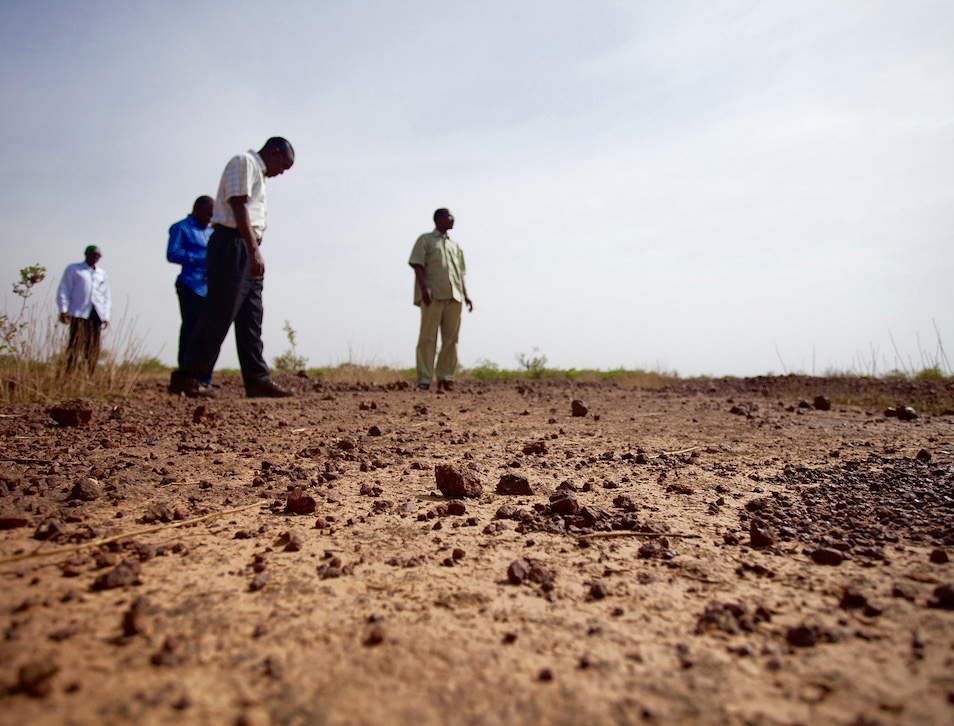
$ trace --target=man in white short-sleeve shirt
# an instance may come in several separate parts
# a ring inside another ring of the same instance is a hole
[[[207,271],[208,291],[198,320],[189,338],[180,368],[172,374],[169,391],[192,397],[214,397],[213,389],[202,382],[201,377],[215,361],[230,328],[234,322],[237,351],[247,397],[286,397],[293,393],[272,381],[264,356],[261,336],[263,315],[262,294],[265,265],[260,249],[266,226],[266,202],[265,179],[280,175],[292,167],[295,157],[291,144],[285,138],[273,137],[257,152],[251,150],[232,158],[223,172],[214,206],[213,229],[207,248]]]

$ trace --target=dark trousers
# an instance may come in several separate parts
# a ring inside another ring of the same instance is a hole
[[[179,367],[182,368],[185,356],[185,352],[190,336],[198,321],[203,303],[205,298],[177,280],[175,286],[178,298],[182,322],[179,337],[178,360]],[[213,368],[209,367],[200,378],[207,383],[211,382]]]
[[[179,370],[173,373],[174,380],[185,377],[200,378],[214,365],[230,327],[234,323],[237,352],[245,387],[266,383],[270,379],[268,366],[263,356],[262,331],[263,311],[262,292],[264,279],[251,277],[248,252],[244,241],[237,230],[216,226],[207,246],[207,271],[208,293],[201,306],[199,317],[190,335]]]
[[[66,354],[65,371],[70,374],[75,368],[80,359],[85,360],[87,370],[90,375],[94,372],[100,353],[100,336],[102,323],[94,307],[88,319],[73,317],[70,322],[70,331]]]

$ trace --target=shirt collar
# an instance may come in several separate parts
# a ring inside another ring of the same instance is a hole
[[[263,173],[265,172],[266,166],[264,162],[260,156],[256,151],[250,149],[248,152],[252,157]]]
[[[433,234],[443,239],[449,239],[449,234],[440,232],[436,227],[433,233]]]

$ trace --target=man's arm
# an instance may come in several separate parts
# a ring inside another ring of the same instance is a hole
[[[236,196],[228,199],[236,220],[236,227],[243,239],[249,255],[251,277],[258,278],[263,277],[265,272],[265,264],[259,249],[259,242],[250,223],[247,205],[248,196]]]
[[[190,256],[186,249],[186,234],[181,224],[175,224],[170,229],[169,239],[167,247],[167,262],[184,265],[190,262]]]
[[[111,294],[108,277],[104,271],[103,274],[104,296],[105,319],[102,320],[102,325],[103,329],[107,328],[109,324],[109,319],[111,316]]]
[[[59,319],[61,323],[69,323],[71,317],[68,312],[69,308],[69,301],[72,282],[72,277],[69,266],[64,272],[58,287],[56,299],[59,312],[60,312]]]
[[[421,292],[421,301],[424,306],[429,306],[432,301],[432,294],[426,283],[423,265],[410,263],[408,264],[414,269],[417,284]]]

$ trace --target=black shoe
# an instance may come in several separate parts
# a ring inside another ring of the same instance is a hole
[[[438,390],[441,390],[449,392],[453,390],[453,382],[450,380],[443,381],[438,381]]]
[[[290,397],[294,395],[292,391],[281,386],[270,380],[266,382],[254,385],[246,388],[246,396],[249,398],[279,398]]]
[[[216,394],[212,387],[205,384],[198,379],[186,376],[178,377],[174,376],[167,389],[169,393],[176,395],[184,395],[190,398],[215,398]]]
[[[418,389],[422,391],[429,391],[430,387],[430,383],[418,383]]]

